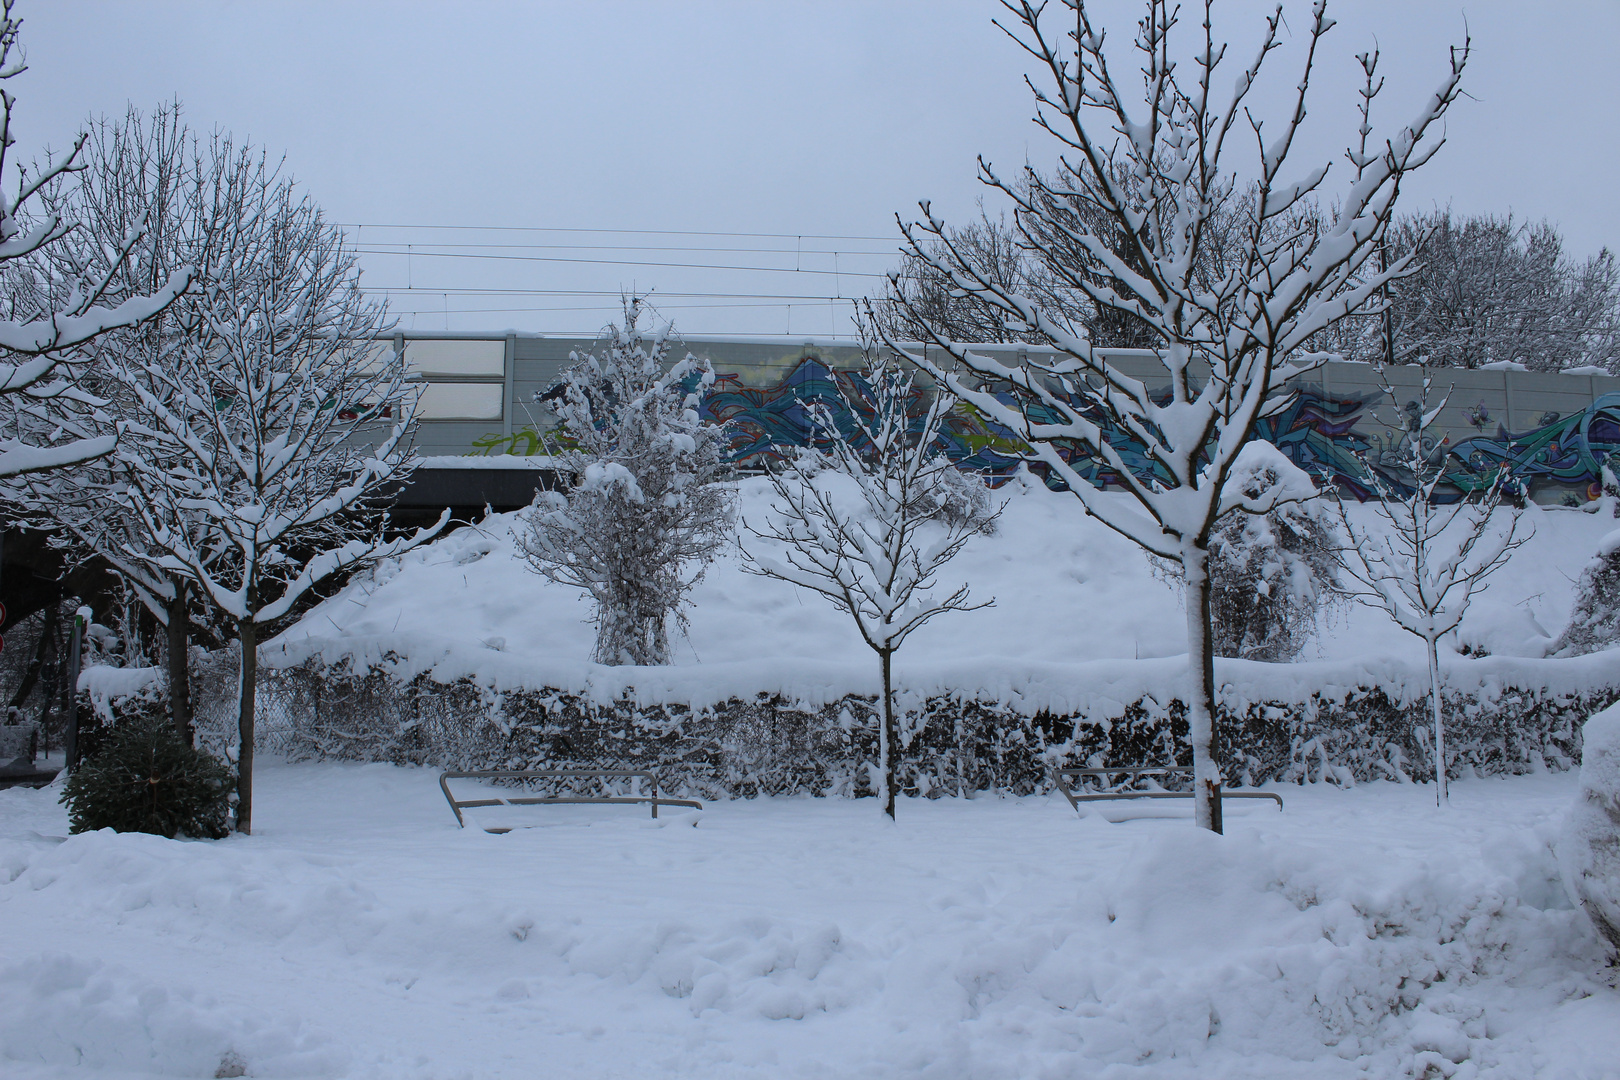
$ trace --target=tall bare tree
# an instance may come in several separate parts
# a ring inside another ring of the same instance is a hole
[[[385,308],[361,294],[354,251],[311,201],[255,157],[221,148],[204,159],[224,173],[201,184],[205,200],[222,204],[206,225],[211,252],[172,341],[109,358],[109,371],[142,438],[121,441],[116,458],[143,546],[125,553],[163,577],[182,577],[234,622],[241,646],[237,829],[250,832],[259,629],[283,617],[319,583],[339,573],[397,554],[436,535],[447,520],[409,536],[390,535],[385,516],[370,511],[378,494],[407,475],[418,390],[408,382],[403,357],[378,337],[389,328]]]
[[[219,135],[201,143],[188,133],[175,103],[144,116],[132,108],[121,121],[93,121],[76,184],[46,189],[43,197],[55,215],[81,222],[75,234],[49,260],[63,274],[115,247],[118,239],[144,224],[146,237],[139,249],[115,268],[105,293],[113,300],[140,295],[182,268],[191,268],[205,281],[224,257],[223,241],[232,231],[224,216],[241,209],[240,191],[254,176],[274,171],[264,156]],[[161,570],[146,560],[159,550],[145,528],[145,520],[134,505],[137,493],[119,456],[113,455],[80,465],[70,480],[29,481],[24,501],[36,518],[49,522],[72,558],[108,564],[166,633],[171,719],[188,743],[192,738],[187,659],[193,588],[184,573]],[[180,363],[200,325],[206,298],[197,289],[138,326],[113,329],[78,350],[85,360],[78,385],[94,394],[101,407],[75,410],[63,424],[86,437],[108,434],[111,421],[127,446],[137,446],[144,461],[177,460],[185,453],[169,436],[142,423],[139,400],[122,386],[115,369],[161,370]],[[204,517],[191,511],[184,521],[164,521],[165,527],[196,531]]]
[[[1292,99],[1278,126],[1269,127],[1249,108],[1249,92],[1278,42],[1281,8],[1267,18],[1259,46],[1224,93],[1215,82],[1228,48],[1213,34],[1213,0],[1205,0],[1190,62],[1172,54],[1181,9],[1169,0],[1147,0],[1135,41],[1145,93],[1135,107],[1110,65],[1104,35],[1085,0],[1003,0],[1011,19],[997,23],[1034,58],[1047,84],[1036,89],[1036,123],[1062,146],[1064,187],[1032,175],[1027,189],[1003,180],[981,159],[982,180],[1012,200],[1021,240],[1036,252],[1052,252],[1066,284],[1100,307],[1143,321],[1151,329],[1161,376],[1153,382],[1131,376],[1086,334],[1026,295],[989,278],[956,251],[947,227],[923,202],[921,223],[901,223],[911,253],[929,261],[961,291],[1000,310],[1014,331],[1043,336],[1059,348],[1056,357],[1009,364],[930,334],[955,363],[913,353],[909,357],[981,411],[1015,431],[1094,516],[1149,552],[1179,563],[1185,579],[1190,680],[1187,689],[1198,825],[1221,830],[1221,744],[1216,726],[1208,542],[1218,517],[1235,505],[1265,513],[1279,496],[1228,490],[1227,479],[1259,419],[1286,402],[1272,392],[1325,357],[1303,351],[1311,337],[1373,300],[1387,281],[1407,271],[1404,259],[1380,271],[1374,257],[1390,222],[1404,175],[1426,162],[1440,146],[1439,123],[1458,94],[1468,46],[1452,50],[1449,73],[1408,124],[1380,144],[1371,138],[1376,56],[1364,56],[1363,118],[1333,221],[1314,228],[1278,229],[1316,197],[1331,173],[1329,162],[1286,174],[1323,39],[1333,25],[1323,0],[1314,4]],[[1203,276],[1210,231],[1241,187],[1231,155],[1239,142],[1255,146],[1254,177],[1217,275]],[[1103,493],[1086,480],[1064,452],[1073,448],[1100,461],[1116,476],[1130,498]],[[1083,219],[1052,212],[1075,198],[1100,209],[1115,227],[1102,235]],[[1100,282],[1089,266],[1061,262],[1053,236],[1075,247],[1108,271]],[[1142,447],[1153,475],[1138,475],[1114,441],[1124,437]],[[987,391],[986,385],[1013,387],[1010,400]],[[1113,245],[1126,237],[1134,257],[1123,258]]]
[[[1613,368],[1620,359],[1620,268],[1607,248],[1581,263],[1567,257],[1560,231],[1549,222],[1527,223],[1491,214],[1456,218],[1448,209],[1400,219],[1388,239],[1392,256],[1415,255],[1414,271],[1393,287],[1389,305],[1394,362],[1470,368],[1501,361],[1520,362],[1533,369],[1555,371],[1581,364]]]

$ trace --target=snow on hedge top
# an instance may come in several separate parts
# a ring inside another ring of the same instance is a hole
[[[1596,555],[1597,559],[1603,559],[1613,554],[1616,550],[1620,550],[1620,528],[1606,534],[1598,541]]]
[[[260,652],[266,665],[290,665],[318,655],[327,662],[384,663],[406,678],[426,671],[444,682],[466,676],[496,688],[547,687],[607,700],[629,691],[637,700],[677,702],[699,707],[735,696],[774,692],[811,705],[878,688],[878,668],[846,616],[802,589],[744,574],[734,553],[721,556],[694,592],[688,636],[674,645],[675,664],[662,668],[605,667],[589,663],[594,637],[591,605],[574,591],[545,581],[529,570],[513,547],[520,514],[495,515],[377,567],[316,608]],[[974,537],[951,567],[948,585],[964,581],[997,605],[924,626],[895,657],[896,681],[913,693],[960,693],[1025,711],[1113,716],[1146,694],[1163,701],[1179,691],[1185,670],[1185,617],[1178,593],[1132,544],[1085,514],[1074,496],[1011,484],[1006,509],[995,535]],[[1461,639],[1496,654],[1479,661],[1448,658],[1448,679],[1469,681],[1487,695],[1508,685],[1555,684],[1570,690],[1613,681],[1614,653],[1536,664],[1532,675],[1521,656],[1541,657],[1549,640],[1541,622],[1557,631],[1567,616],[1579,571],[1612,522],[1575,512],[1547,512],[1531,542],[1514,556],[1470,612]],[[1330,612],[1306,663],[1282,666],[1221,660],[1218,670],[1228,700],[1301,700],[1325,685],[1346,687],[1374,680],[1413,702],[1426,692],[1422,655],[1380,613],[1357,608]],[[770,495],[765,479],[738,483],[741,516],[764,520]]]
[[[415,468],[429,470],[520,470],[525,471],[558,468],[560,460],[548,455],[439,455],[418,457],[410,462]]]

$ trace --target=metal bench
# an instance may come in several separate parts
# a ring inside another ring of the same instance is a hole
[[[1110,777],[1125,776],[1127,784],[1134,784],[1141,777],[1192,776],[1192,766],[1170,766],[1164,767],[1086,768],[1064,768],[1051,770],[1056,788],[1077,812],[1081,802],[1132,799],[1193,799],[1194,791],[1139,790],[1074,791],[1068,781],[1074,779],[1093,778],[1108,786]],[[1237,791],[1221,788],[1221,799],[1269,799],[1275,801],[1281,812],[1284,799],[1272,792]]]
[[[480,807],[555,804],[648,804],[651,808],[651,817],[657,819],[659,806],[676,806],[702,810],[703,804],[697,800],[659,798],[656,775],[650,772],[635,770],[543,770],[539,771],[451,771],[440,774],[440,786],[460,826],[465,827],[463,809]],[[650,784],[650,794],[645,796],[590,796],[572,795],[548,796],[490,797],[466,800],[455,799],[447,781],[461,778],[515,780],[563,778],[635,778],[645,778]],[[510,827],[492,827],[483,831],[499,834],[511,831]]]

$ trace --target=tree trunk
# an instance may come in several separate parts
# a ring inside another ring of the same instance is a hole
[[[882,715],[880,735],[880,768],[884,785],[884,811],[893,821],[896,816],[896,804],[898,792],[897,772],[894,761],[899,745],[897,724],[893,706],[892,683],[892,651],[880,651],[882,675]]]
[[[1443,806],[1449,799],[1443,719],[1443,704],[1439,671],[1436,638],[1426,638],[1431,687],[1431,705],[1435,744],[1435,760],[1437,791],[1437,806]]]
[[[174,597],[167,606],[167,665],[171,720],[176,730],[188,746],[195,742],[190,696],[188,654],[189,634],[188,582],[180,578],[173,578]]]
[[[256,665],[256,625],[250,617],[238,621],[241,650],[240,665],[239,733],[237,830],[245,834],[251,834],[252,780],[255,722]]]
[[[1223,832],[1220,759],[1220,743],[1216,726],[1216,700],[1207,549],[1188,542],[1183,548],[1182,561],[1185,579],[1189,674],[1188,703],[1189,734],[1193,754],[1196,826],[1218,833]]]
[[[56,620],[59,616],[59,605],[53,604],[44,609],[41,632],[35,643],[33,654],[25,670],[21,682],[9,703],[10,708],[20,709],[36,685],[43,668],[48,641],[52,635],[52,629]]]
[[[47,611],[44,627],[45,639],[41,668],[42,694],[38,723],[43,728],[48,726],[62,692],[63,648],[60,639],[59,605],[53,604]]]

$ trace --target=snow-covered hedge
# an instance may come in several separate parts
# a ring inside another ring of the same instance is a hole
[[[1595,926],[1613,949],[1620,951],[1620,707],[1614,707],[1591,717],[1584,726],[1584,739],[1590,751],[1582,765],[1580,792],[1566,819],[1558,850],[1562,873],[1571,895],[1584,907]]]
[[[594,686],[554,689],[488,686],[466,677],[440,682],[427,672],[402,679],[382,663],[357,672],[346,664],[266,670],[260,724],[267,747],[301,758],[324,757],[462,768],[639,767],[657,769],[664,787],[710,797],[796,793],[855,795],[868,793],[867,764],[875,760],[874,695],[856,691],[810,699],[775,690],[708,701]],[[901,695],[908,720],[899,770],[906,790],[926,795],[990,789],[1019,793],[1046,790],[1052,765],[1187,763],[1185,706],[1168,692],[1181,661],[1173,659],[1107,665],[1107,685],[965,691],[931,686]],[[1359,662],[1284,665],[1224,661],[1220,668],[1228,782],[1246,784],[1297,781],[1431,780],[1433,769],[1422,691],[1426,675],[1416,664]],[[1451,775],[1568,769],[1580,761],[1580,723],[1620,697],[1613,654],[1569,660],[1462,660],[1447,669]],[[142,683],[130,704],[150,709],[151,684]],[[207,702],[198,700],[199,726],[207,739]],[[611,669],[631,680],[641,669]]]

